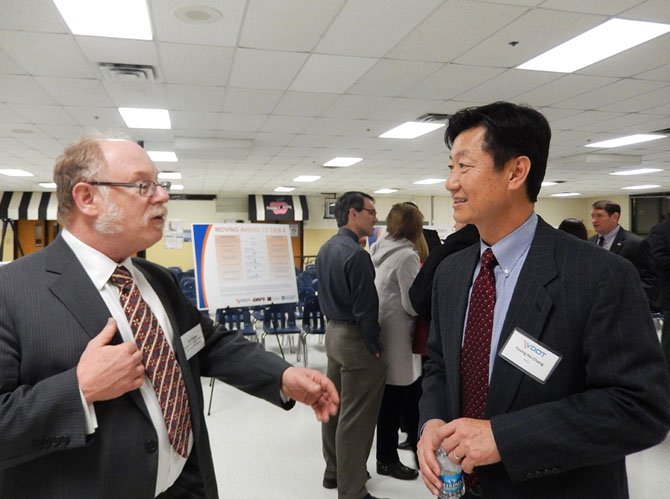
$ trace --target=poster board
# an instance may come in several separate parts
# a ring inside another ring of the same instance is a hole
[[[193,224],[192,229],[198,309],[214,309],[230,307],[242,307],[297,302],[298,296],[289,226],[282,224],[225,224]]]

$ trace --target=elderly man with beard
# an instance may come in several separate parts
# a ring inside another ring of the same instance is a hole
[[[312,406],[319,422],[336,413],[339,400],[333,384],[318,371],[293,367],[242,337],[219,330],[184,298],[169,270],[132,255],[161,240],[170,183],[157,181],[158,170],[142,148],[132,141],[88,137],[68,147],[57,161],[54,173],[59,203],[57,216],[64,230],[48,248],[4,266],[0,272],[0,490],[3,498],[45,497],[148,498],[218,498],[213,462],[204,417],[200,376],[217,377],[247,392],[289,410],[296,400]]]

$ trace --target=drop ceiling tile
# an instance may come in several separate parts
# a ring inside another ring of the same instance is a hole
[[[312,92],[302,92],[288,91],[283,96],[274,110],[274,114],[293,116],[308,116],[315,117],[323,113],[324,110],[331,106],[338,96],[337,94]]]
[[[12,75],[0,76],[0,98],[3,103],[34,104],[38,104],[53,105],[58,103],[42,88],[43,86],[36,79],[28,76]]]
[[[346,92],[375,62],[373,58],[339,56],[316,54],[312,54],[291,85],[290,89],[296,91],[338,93]]]
[[[650,110],[658,107],[659,104],[670,102],[670,86],[665,86],[667,82],[659,83],[659,86],[663,84],[663,87],[649,92],[645,92],[646,88],[635,88],[636,92],[629,97],[605,106],[600,106],[603,111],[625,112],[629,113]]]
[[[354,94],[384,96],[395,96],[401,94],[443,67],[442,63],[381,59],[352,86],[348,92]]]
[[[434,0],[414,0],[410,2],[403,0],[349,0],[323,37],[316,48],[316,52],[330,54],[370,57],[382,57],[430,14],[441,2]],[[361,37],[360,33],[365,33],[365,37]]]
[[[164,86],[157,87],[150,82],[142,81],[104,81],[103,86],[112,101],[114,106],[119,107],[156,108],[163,109],[168,108],[168,101]]]
[[[562,76],[556,73],[528,71],[514,69],[510,69],[458,96],[459,99],[482,102],[492,102],[498,100],[512,100],[519,95],[555,80]]]
[[[223,86],[207,86],[185,85],[169,84],[164,86],[167,100],[170,109],[190,111],[220,111],[224,101],[225,90]]]
[[[419,61],[450,62],[483,40],[491,36],[526,11],[525,7],[506,5],[495,5],[487,3],[464,0],[456,0],[446,2],[410,33],[393,49],[385,56],[394,59],[401,59]],[[476,19],[477,28],[473,30],[473,23]]]
[[[189,44],[234,47],[238,38],[240,26],[245,14],[245,2],[238,0],[210,0],[198,2],[185,2],[181,0],[151,0],[150,6],[155,32],[155,40]],[[209,22],[195,22],[177,17],[174,12],[180,7],[187,6],[197,9],[201,5],[218,11],[221,15],[220,19]]]
[[[94,69],[82,54],[72,36],[66,34],[34,33],[14,31],[0,31],[0,46],[29,74],[33,76],[68,77],[89,78],[94,76]]]
[[[542,8],[560,10],[581,13],[589,13],[610,16],[614,16],[623,12],[641,3],[641,0],[609,0],[605,2],[577,0],[545,0],[542,4]]]
[[[173,130],[185,129],[198,130],[217,130],[220,117],[219,113],[196,111],[183,111],[171,110],[170,115]]]
[[[613,83],[618,80],[614,78],[608,78],[571,74],[567,74],[542,86],[516,96],[515,100],[519,102],[523,102],[533,106],[556,106],[556,103],[561,102],[589,91],[597,89]]]
[[[27,75],[26,70],[19,65],[15,60],[11,58],[9,54],[0,47],[0,74],[5,75]]]
[[[560,101],[557,105],[561,107],[584,109],[597,109],[612,103],[621,101],[638,94],[650,92],[658,89],[666,85],[665,83],[646,80],[623,79],[613,83],[579,95],[570,99]],[[637,110],[631,109],[630,112]]]
[[[308,125],[313,120],[308,117],[270,115],[261,129],[264,132],[296,133],[301,133]]]
[[[231,88],[226,91],[225,98],[223,104],[223,111],[227,113],[258,114],[269,114],[274,110],[282,96],[282,92],[278,90],[245,89],[241,88]]]
[[[69,31],[53,2],[41,0],[2,0],[2,16],[0,16],[0,29],[23,31],[30,31],[54,33],[68,33]]]
[[[166,83],[180,83],[217,86],[227,84],[230,68],[233,56],[233,49],[213,46],[206,46],[166,43],[161,43],[158,48],[162,62],[163,74]]]
[[[220,130],[232,131],[253,132],[259,131],[266,120],[268,116],[262,115],[239,114],[227,113],[221,113],[218,126]]]
[[[245,21],[240,38],[240,47],[293,52],[308,52],[313,50],[345,3],[345,0],[321,0],[317,2],[310,0],[293,0],[289,2],[269,2],[261,0],[250,0],[246,14]]]
[[[383,97],[369,97],[353,95],[342,95],[322,114],[324,117],[348,119],[352,120],[368,118],[373,113],[382,108],[393,100],[391,98]]]
[[[441,104],[442,101],[423,99],[396,98],[369,114],[369,117],[374,120],[393,121],[399,124],[408,121],[414,121],[421,116],[427,113],[434,113],[436,108]]]
[[[455,64],[449,64],[408,91],[401,94],[405,97],[410,97],[424,99],[451,99],[461,94],[479,84],[491,79],[505,71],[501,68],[464,66]]]
[[[85,106],[113,106],[113,103],[108,96],[103,86],[98,80],[88,79],[55,78],[47,77],[39,77],[34,79],[61,105]]]
[[[16,104],[9,106],[15,111],[26,118],[30,123],[47,124],[74,124],[74,121],[70,115],[60,106],[51,106],[20,104]]]
[[[105,129],[111,129],[113,130],[125,128],[125,125],[118,110],[114,107],[87,107],[74,105],[65,107],[66,111],[75,119],[76,123],[88,128]]]
[[[245,49],[237,49],[229,84],[232,87],[266,89],[284,90],[290,85],[307,59],[308,54],[288,52],[265,51]]]

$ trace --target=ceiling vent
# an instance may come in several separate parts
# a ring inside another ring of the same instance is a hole
[[[143,65],[116,63],[98,63],[105,79],[113,81],[119,81],[130,82],[143,81],[152,82],[156,80],[156,72],[152,65]]]
[[[427,113],[420,116],[413,121],[419,122],[438,123],[443,123],[447,122],[451,115],[447,114],[433,113]]]

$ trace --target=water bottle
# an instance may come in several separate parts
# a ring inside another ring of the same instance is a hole
[[[436,457],[440,467],[440,477],[442,484],[439,495],[439,499],[456,499],[462,497],[465,491],[462,470],[460,466],[451,462],[448,457],[447,453],[440,447],[436,452]]]

